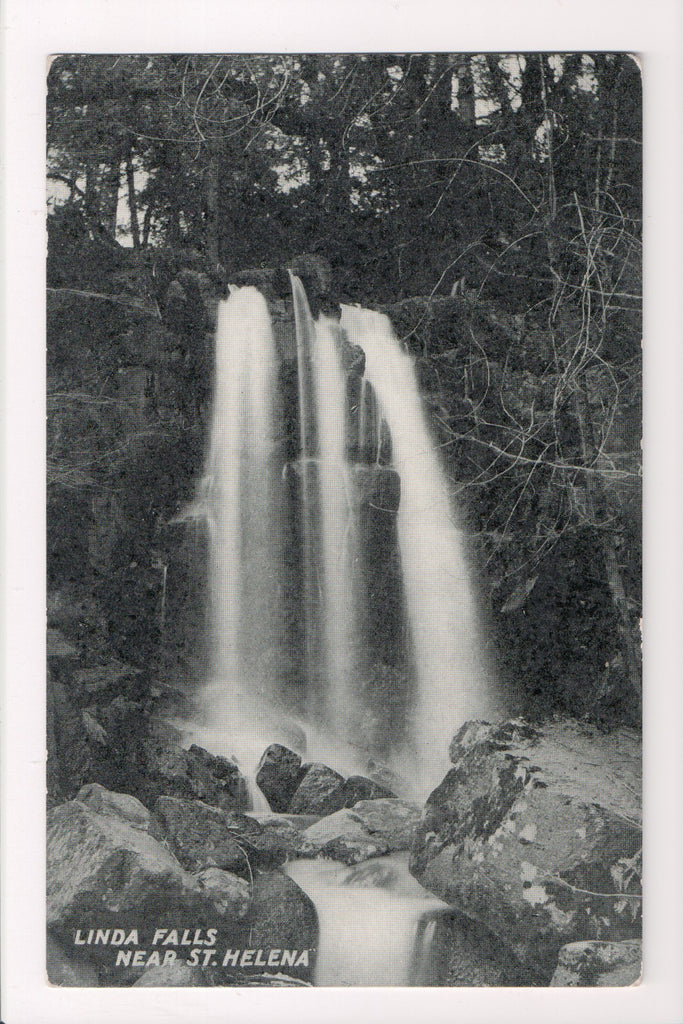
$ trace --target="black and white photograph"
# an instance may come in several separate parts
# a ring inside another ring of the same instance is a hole
[[[676,761],[667,781],[653,751],[676,671],[651,610],[664,606],[651,567],[678,565],[680,540],[662,560],[652,525],[676,518],[673,499],[657,512],[649,479],[665,461],[665,445],[649,470],[656,377],[648,325],[655,223],[649,215],[652,58],[632,45],[494,46],[461,46],[456,32],[426,45],[315,45],[239,45],[218,32],[212,45],[141,46],[102,34],[101,45],[45,50],[40,98],[43,206],[29,211],[45,240],[25,322],[35,319],[40,374],[30,384],[41,437],[26,465],[40,486],[24,492],[39,525],[22,528],[32,612],[19,728],[16,668],[6,673],[8,821],[31,820],[25,884],[36,893],[25,959],[45,990],[50,1024],[88,1005],[131,1021],[178,1019],[309,1020],[314,1006],[328,1019],[366,1019],[479,1019],[489,996],[515,1020],[536,999],[561,1022],[601,1003],[604,1020],[643,1020],[643,990],[671,974],[659,913],[666,902],[647,879],[657,858],[653,785],[679,799]],[[22,884],[5,823],[3,869],[12,862],[8,920],[16,922]],[[8,664],[20,665],[11,623],[25,595],[9,573]],[[10,976],[8,1024],[30,1024]],[[4,990],[17,927],[3,925]],[[681,843],[675,813],[662,878]],[[670,912],[680,914],[680,883],[671,881]],[[670,411],[672,460],[679,413]]]
[[[52,58],[47,81],[47,598],[48,974],[53,985],[608,986],[638,983],[641,957],[641,499],[642,77],[637,57],[625,53],[309,54],[295,55],[63,55]]]

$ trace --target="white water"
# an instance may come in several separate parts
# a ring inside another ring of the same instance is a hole
[[[439,937],[439,924],[450,909],[446,904],[423,889],[409,873],[405,857],[400,855],[373,859],[353,868],[328,860],[298,860],[287,865],[287,873],[310,896],[316,907],[319,923],[319,943],[314,981],[317,986],[363,986],[436,985],[442,983],[438,950],[434,947]]]
[[[345,453],[346,406],[345,401],[345,382],[340,359],[336,324],[323,316],[316,325],[313,352],[313,372],[318,433],[319,499],[323,571],[323,627],[325,660],[327,675],[327,712],[330,731],[336,737],[351,737],[354,724],[354,701],[351,685],[357,670],[358,640],[355,621],[357,597],[353,570],[356,540],[356,509],[355,494]]]
[[[217,753],[235,754],[247,773],[263,751],[263,714],[272,696],[267,659],[279,642],[276,572],[280,557],[279,512],[275,501],[273,453],[275,446],[276,374],[275,344],[266,302],[256,288],[233,289],[226,301],[219,303],[216,336],[216,380],[210,450],[206,470],[194,512],[205,516],[210,534],[210,582],[212,649],[212,676],[202,695],[205,720],[216,738],[210,748]]]
[[[298,397],[300,482],[300,505],[302,549],[303,605],[305,657],[307,674],[310,683],[315,674],[315,664],[318,642],[318,626],[315,613],[314,514],[314,481],[310,459],[312,452],[312,389],[310,363],[315,329],[304,289],[300,279],[290,272],[296,336]]]
[[[373,388],[391,436],[393,464],[401,478],[401,499],[397,522],[407,604],[418,678],[412,724],[413,742],[418,774],[428,787],[437,781],[447,761],[448,744],[460,725],[469,718],[484,717],[494,710],[492,683],[481,653],[482,645],[475,596],[471,586],[462,533],[455,523],[447,483],[425,418],[412,358],[402,350],[385,315],[344,305],[340,322],[350,341],[363,347],[366,357],[365,373]]]

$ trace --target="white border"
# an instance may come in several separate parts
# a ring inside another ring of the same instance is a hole
[[[234,1021],[405,1021],[424,1016],[436,1021],[585,1024],[674,1024],[683,1020],[681,749],[681,512],[681,260],[681,144],[680,27],[676,0],[379,0],[255,0],[243,5],[221,0],[5,0],[3,16],[4,287],[3,462],[3,637],[4,641],[2,855],[2,1020],[7,1024]],[[44,978],[44,360],[44,87],[46,55],[59,52],[406,51],[438,51],[625,50],[643,54],[646,102],[646,318],[645,367],[646,541],[645,876],[645,971],[642,985],[627,990],[390,989],[374,990],[50,989]]]

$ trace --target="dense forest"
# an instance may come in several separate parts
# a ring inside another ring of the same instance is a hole
[[[119,659],[135,670],[138,689],[160,678],[180,683],[202,672],[202,544],[174,519],[191,502],[202,471],[211,396],[213,318],[216,298],[248,269],[268,283],[273,310],[281,300],[269,271],[299,262],[329,275],[328,298],[384,309],[415,356],[437,442],[470,534],[499,673],[527,715],[567,711],[605,726],[640,720],[641,83],[637,62],[625,54],[442,54],[65,56],[54,59],[48,76],[48,621],[88,660]]]

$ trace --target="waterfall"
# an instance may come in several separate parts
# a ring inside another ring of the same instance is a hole
[[[209,525],[213,649],[212,680],[203,693],[207,717],[223,737],[209,745],[217,752],[235,753],[248,776],[266,745],[282,736],[284,680],[278,674],[279,659],[301,666],[308,708],[299,707],[322,761],[340,769],[353,763],[363,772],[369,757],[384,759],[405,776],[416,793],[425,793],[442,775],[450,739],[468,717],[485,717],[495,710],[462,532],[455,522],[448,486],[423,409],[412,358],[402,350],[385,316],[345,305],[340,324],[325,315],[313,321],[301,281],[292,275],[298,391],[298,455],[286,465],[277,439],[282,430],[275,340],[266,301],[254,287],[236,288],[219,307],[216,337],[216,381],[210,450],[199,499]],[[347,409],[347,387],[341,351],[349,342],[365,351],[365,376],[353,386],[359,406],[356,422]],[[291,597],[286,628],[281,604],[287,576],[300,579],[299,624],[293,633]],[[284,524],[299,546],[283,552]],[[348,452],[358,453],[360,463],[350,464]]]
[[[184,727],[184,740],[237,759],[251,795],[252,811],[271,813],[255,782],[257,761],[267,745],[298,734],[309,761],[321,761],[347,775],[376,771],[402,794],[425,795],[444,774],[449,741],[466,718],[487,716],[494,709],[463,535],[456,525],[448,486],[423,409],[412,359],[402,349],[384,315],[344,306],[340,323],[323,315],[314,322],[301,281],[291,275],[296,342],[296,395],[292,362],[282,369],[266,301],[254,287],[237,288],[219,305],[216,338],[216,379],[209,456],[192,517],[204,517],[209,529],[213,658],[211,679],[202,692],[204,718]],[[351,868],[324,859],[291,861],[285,869],[315,902],[320,928],[315,985],[437,985],[445,983],[452,917],[446,904],[421,888],[408,871],[407,854],[397,854]],[[296,667],[295,693],[306,692],[306,702],[288,722],[291,677],[279,664]],[[343,356],[352,344],[365,350],[363,379],[356,352],[348,381]]]
[[[450,739],[459,726],[470,717],[484,717],[493,711],[492,686],[482,653],[482,641],[475,598],[465,551],[463,534],[456,525],[446,480],[424,414],[412,358],[401,348],[385,315],[344,305],[340,323],[352,342],[361,346],[367,355],[365,372],[374,391],[391,438],[393,464],[401,478],[401,499],[397,523],[407,605],[418,679],[412,716],[413,745],[421,773],[432,782],[434,761],[444,763]]]
[[[276,441],[276,360],[274,339],[266,301],[256,288],[232,289],[228,299],[219,303],[216,334],[216,377],[210,447],[206,469],[195,508],[207,521],[210,543],[210,606],[213,655],[211,681],[202,694],[206,721],[211,723],[212,747],[217,753],[235,754],[247,771],[268,741],[262,715],[273,697],[269,660],[282,641],[277,594],[281,558],[280,515],[277,498],[278,470],[274,457]]]

